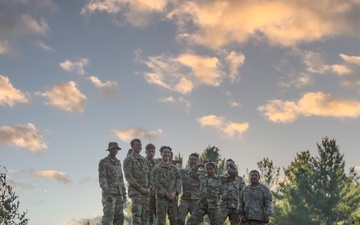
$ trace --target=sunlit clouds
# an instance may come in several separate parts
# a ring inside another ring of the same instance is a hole
[[[64,110],[68,112],[76,113],[80,114],[84,112],[84,109],[87,97],[81,93],[77,87],[77,85],[74,81],[70,81],[65,83],[60,83],[53,86],[51,90],[45,92],[40,94],[42,96],[46,98],[47,99],[47,103],[56,107],[62,110]]]
[[[31,176],[44,178],[45,179],[55,180],[62,183],[66,184],[71,183],[71,181],[66,175],[66,173],[58,171],[50,170],[41,170],[39,171],[30,171],[29,173]]]
[[[191,103],[186,99],[182,97],[176,98],[172,97],[174,96],[170,96],[168,97],[160,98],[159,101],[165,103],[169,103],[178,105],[182,107],[185,111],[189,111],[191,107]]]
[[[10,45],[8,41],[1,41],[0,39],[0,55],[11,55],[13,52],[14,51],[12,46]]]
[[[236,123],[231,121],[227,121],[224,117],[219,117],[215,115],[207,115],[209,116],[205,116],[198,119],[198,123],[199,123],[201,127],[209,126],[212,127],[229,137],[233,137],[236,136],[240,137],[244,132],[248,130],[250,124],[246,123]]]
[[[81,58],[77,61],[74,61],[66,60],[63,62],[59,63],[60,67],[64,70],[68,72],[74,72],[81,75],[84,75],[85,73],[84,67],[88,65],[89,64],[89,60],[85,58]]]
[[[153,141],[161,137],[162,137],[163,133],[161,129],[156,130],[152,131],[145,130],[144,128],[130,128],[132,129],[122,130],[117,130],[115,129],[110,132],[113,135],[117,137],[121,140],[125,142],[129,142],[134,138],[145,139],[149,141]]]
[[[47,144],[45,142],[43,138],[42,133],[34,124],[30,123],[26,124],[28,125],[16,125],[12,127],[6,126],[0,127],[0,142],[4,144],[11,145],[15,145],[15,146],[28,149],[30,152],[34,153],[38,153],[47,148]]]
[[[18,103],[24,103],[28,102],[28,98],[26,97],[24,93],[14,87],[13,86],[8,77],[1,75],[0,76],[0,105],[7,105],[11,107]]]
[[[98,88],[102,90],[106,95],[111,96],[116,96],[118,91],[119,87],[118,83],[115,81],[108,81],[102,82],[98,77],[94,76],[90,76],[88,79]]]
[[[302,116],[308,117],[311,116],[334,117],[342,118],[345,117],[355,118],[360,116],[360,101],[344,99],[320,92],[309,92],[311,93],[306,93],[297,101],[270,100],[264,105],[258,107],[258,109],[269,121],[283,123],[287,123],[292,122]]]

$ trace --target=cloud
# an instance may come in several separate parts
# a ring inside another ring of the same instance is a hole
[[[39,94],[44,97],[49,101],[47,103],[55,106],[60,109],[70,112],[75,113],[83,113],[86,101],[86,96],[81,93],[77,88],[77,84],[73,81],[72,81],[65,83],[61,83],[54,85],[52,89],[46,92]]]
[[[203,56],[190,52],[186,52],[178,56],[168,56],[164,54],[156,56],[149,56],[145,61],[141,57],[141,51],[137,50],[135,53],[138,61],[146,65],[152,72],[145,72],[144,76],[147,82],[169,90],[178,92],[182,94],[190,94],[194,88],[201,85],[215,86],[219,86],[226,77],[232,82],[238,80],[238,69],[242,64],[244,60],[244,56],[241,54],[233,51],[229,53],[223,51],[217,56]]]
[[[14,16],[12,15],[8,17],[0,17],[0,31],[2,34],[2,38],[15,38],[20,37],[26,34],[45,35],[47,34],[48,28],[47,22],[43,19],[41,19],[37,21],[30,15],[26,15]]]
[[[241,136],[244,132],[248,130],[250,124],[246,123],[235,123],[231,121],[225,121],[227,120],[223,117],[219,117],[215,115],[207,115],[209,116],[205,116],[198,119],[198,123],[199,123],[201,127],[210,126],[215,128],[216,130],[221,132],[229,137],[233,137],[236,135]]]
[[[338,55],[345,61],[350,64],[354,64],[360,66],[360,56],[350,56],[343,54]]]
[[[219,1],[214,0],[210,1],[181,1],[172,12],[168,14],[168,18],[174,20],[178,25],[180,33],[179,36],[184,38],[190,42],[200,44],[207,47],[219,49],[221,47],[233,43],[243,43],[252,38],[260,40],[266,40],[271,44],[283,46],[293,46],[300,43],[317,41],[326,38],[331,38],[335,36],[345,36],[358,35],[359,17],[358,13],[359,9],[359,5],[357,1],[322,1],[318,2],[303,0],[304,1],[292,0],[254,1],[243,1],[231,0]]]
[[[142,128],[130,128],[132,129],[124,130],[111,130],[111,134],[118,137],[121,140],[125,142],[130,142],[133,138],[145,139],[149,141],[153,141],[156,139],[161,137],[162,135],[162,130],[160,129],[153,131],[148,131]]]
[[[229,101],[228,104],[230,107],[238,107],[241,105],[237,102],[233,101]]]
[[[96,87],[100,89],[106,94],[110,96],[116,96],[119,88],[118,83],[115,81],[110,81],[102,82],[99,78],[95,76],[92,76],[88,78]]]
[[[38,153],[47,148],[47,146],[40,131],[38,130],[34,124],[30,123],[29,123],[25,126],[21,125],[17,125],[13,127],[3,126],[5,127],[0,127],[0,142],[5,144],[12,145],[16,145],[16,146],[28,149],[30,152],[34,153]]]
[[[38,41],[34,43],[35,46],[46,51],[51,52],[55,52],[55,49],[52,48],[47,45],[43,42],[42,41]]]
[[[71,180],[67,178],[66,173],[52,170],[45,170],[41,171],[30,171],[29,173],[31,176],[40,177],[47,179],[50,179],[58,181],[66,184],[71,183]]]
[[[313,82],[312,77],[307,74],[302,73],[298,75],[289,74],[289,80],[285,81],[281,81],[276,84],[280,87],[284,87],[290,89],[294,87],[294,88],[298,89],[304,86],[309,85]]]
[[[180,97],[176,99],[174,97],[170,96],[165,98],[160,98],[159,101],[165,103],[170,103],[175,104],[181,106],[184,110],[188,112],[189,111],[191,107],[191,103],[189,101],[182,97]]]
[[[86,15],[91,15],[97,11],[108,14],[112,16],[114,22],[118,24],[123,24],[125,20],[134,26],[141,27],[146,26],[155,16],[164,14],[168,0],[91,0],[86,4],[85,4],[81,11],[81,14]]]
[[[4,105],[6,104],[11,107],[18,103],[26,103],[28,102],[28,98],[19,90],[13,87],[13,86],[8,77],[1,75],[0,76],[0,105]]]
[[[10,44],[8,41],[0,41],[0,55],[10,55],[14,54],[15,50],[14,49]]]
[[[62,69],[68,72],[73,72],[77,73],[81,75],[84,75],[85,73],[84,67],[89,64],[89,60],[85,58],[80,58],[79,61],[75,62],[73,62],[69,60],[65,60],[64,62],[60,63],[59,64]]]
[[[100,224],[102,219],[102,216],[98,216],[88,219],[84,218],[78,219],[72,219],[68,220],[61,225],[83,225],[88,223],[91,224]]]
[[[269,121],[281,123],[286,123],[293,122],[301,116],[305,116],[307,117],[311,116],[334,117],[343,118],[345,117],[356,118],[360,116],[360,101],[353,100],[343,99],[320,92],[310,92],[305,94],[296,102],[292,101],[272,100],[267,102],[267,104],[258,107],[258,109]]]

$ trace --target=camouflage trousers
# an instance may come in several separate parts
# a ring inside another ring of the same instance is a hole
[[[148,225],[149,221],[149,204],[150,200],[148,195],[141,194],[138,194],[130,196],[132,203],[131,209],[132,213],[131,225]]]
[[[207,213],[208,216],[210,221],[210,225],[218,225],[219,209],[218,207],[210,208],[197,207],[191,215],[186,224],[187,225],[198,225],[198,224],[203,218]]]
[[[240,214],[236,212],[236,210],[235,208],[231,208],[224,206],[220,206],[220,212],[219,221],[219,225],[223,225],[226,220],[228,216],[229,218],[230,224],[233,225],[238,225],[240,221]]]
[[[177,202],[177,198],[173,199],[175,200],[170,201],[165,197],[157,197],[156,208],[157,214],[157,218],[156,225],[165,225],[166,223],[166,213],[168,216],[168,218],[170,222],[170,225],[177,225],[177,213],[178,209]]]
[[[119,195],[111,195],[111,197],[112,201],[108,201],[107,196],[108,195],[102,195],[103,214],[102,221],[102,225],[113,225],[111,224],[118,225],[123,225],[124,221],[123,203],[123,197]]]
[[[149,211],[150,215],[149,213],[150,218],[149,219],[149,225],[153,225],[156,220],[156,199],[155,195],[151,195],[150,198]],[[155,220],[154,218],[155,216]]]
[[[266,225],[266,223],[262,221],[250,220],[247,221],[238,223],[240,224],[238,225],[242,224],[240,225]]]
[[[178,209],[178,216],[177,221],[178,225],[183,225],[185,224],[185,220],[188,213],[190,213],[191,214],[196,208],[198,204],[198,199],[194,200],[196,199],[190,200],[192,199],[181,199],[180,202]]]

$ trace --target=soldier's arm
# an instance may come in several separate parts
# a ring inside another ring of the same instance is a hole
[[[182,182],[180,169],[179,169],[176,167],[175,166],[176,170],[176,177],[175,190],[174,190],[177,194],[177,195],[181,193]]]
[[[238,198],[238,201],[237,212],[240,216],[240,218],[244,216],[245,216],[244,205],[244,200],[243,202],[244,196],[243,197],[244,193],[243,191],[240,191]]]
[[[266,190],[264,194],[265,194],[264,197],[265,198],[264,201],[265,206],[264,208],[264,212],[265,216],[268,216],[273,214],[274,208],[272,198],[273,200],[272,194],[269,188],[266,188]]]
[[[132,173],[132,165],[130,160],[128,159],[130,158],[125,158],[123,167],[125,176],[125,178],[129,184],[130,184],[135,188],[138,190],[140,190],[141,186],[136,180],[133,176]]]
[[[200,176],[202,176],[198,173],[198,169],[203,165],[200,163],[198,163],[198,164],[192,167],[189,171],[189,173],[190,177],[191,177],[196,180],[200,180]]]
[[[160,171],[158,170],[156,166],[155,166],[152,172],[152,177],[154,185],[155,190],[158,196],[163,197],[165,197],[167,193],[167,191],[160,183],[158,179],[159,179],[159,175]]]
[[[106,178],[106,168],[104,163],[102,159],[99,163],[98,169],[99,175],[99,183],[102,190],[106,193],[110,193],[110,192]]]
[[[229,165],[228,171],[229,172],[227,172],[229,176],[221,176],[222,185],[223,184],[228,183],[234,181],[236,179],[237,173],[236,169],[232,164],[230,167]]]

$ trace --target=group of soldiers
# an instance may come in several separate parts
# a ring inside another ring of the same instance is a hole
[[[242,224],[247,225],[264,225],[268,223],[273,212],[272,195],[268,187],[259,183],[260,175],[258,171],[252,170],[249,175],[251,183],[246,186],[243,178],[239,176],[233,160],[227,158],[226,163],[227,173],[221,176],[216,175],[217,165],[209,160],[199,163],[199,156],[196,152],[189,155],[187,168],[179,169],[175,164],[180,162],[174,159],[171,146],[162,146],[160,149],[161,159],[154,158],[156,147],[151,143],[145,146],[146,157],[141,156],[142,146],[141,140],[135,138],[130,142],[131,148],[123,162],[123,168],[116,156],[120,148],[116,142],[109,142],[107,150],[110,154],[99,162],[99,181],[102,192],[102,198],[103,212],[102,225],[124,225],[124,205],[127,196],[131,197],[131,225],[152,225],[156,220],[156,225],[165,225],[167,217],[172,225],[184,225],[188,214],[190,214],[185,225],[197,225],[203,221],[203,217],[207,214],[211,225],[223,225],[227,217],[232,225]],[[126,192],[124,176],[128,186]]]

